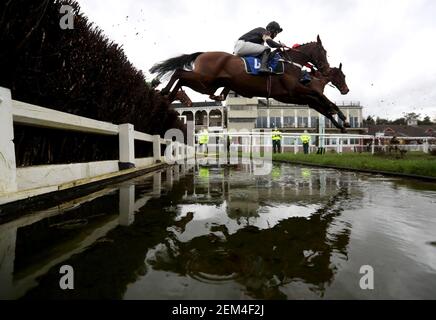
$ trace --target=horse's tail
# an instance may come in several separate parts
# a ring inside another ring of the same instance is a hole
[[[153,74],[157,72],[157,78],[162,78],[164,75],[177,69],[181,69],[185,68],[191,70],[192,70],[192,65],[195,60],[199,55],[204,52],[197,52],[192,54],[186,54],[166,60],[154,65],[149,71]]]

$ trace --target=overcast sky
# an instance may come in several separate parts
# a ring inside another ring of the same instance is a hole
[[[325,94],[331,101],[359,101],[364,107],[364,116],[371,115],[392,118],[400,117],[404,112],[414,112],[436,118],[436,0],[307,0],[303,1],[283,0],[94,0],[79,0],[82,10],[109,38],[122,45],[131,62],[151,79],[148,70],[154,63],[181,54],[202,51],[221,51],[232,52],[235,41],[244,33],[256,27],[263,26],[273,20],[278,21],[284,30],[276,39],[288,45],[314,41],[318,33],[328,54],[330,66],[338,66],[341,61],[350,92],[343,97],[336,89],[326,87]],[[189,93],[193,101],[204,101],[208,96]]]

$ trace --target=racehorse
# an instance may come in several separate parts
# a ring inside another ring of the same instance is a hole
[[[312,76],[313,78],[310,87],[319,92],[323,93],[326,85],[331,82],[333,87],[336,87],[343,95],[347,94],[349,90],[345,80],[345,76],[342,70],[342,63],[340,63],[339,68],[331,68],[325,77],[320,71],[311,70],[313,71]],[[322,114],[332,122],[336,127],[341,127],[333,116],[336,112],[341,120],[343,120],[345,127],[350,127],[348,123],[345,116],[339,108],[328,110],[327,111],[320,107],[316,105],[310,106],[317,111]],[[219,96],[210,97],[215,100],[221,101],[225,100],[230,90],[229,88],[224,88],[222,92]],[[292,61],[297,62],[302,65],[305,65],[307,62],[307,56],[302,59],[292,59]]]
[[[320,70],[323,70],[322,74],[328,74],[329,64],[326,58],[326,52],[322,45],[321,40],[318,35],[316,42],[311,42],[291,48],[287,47],[288,51],[283,51],[279,49],[275,51],[280,52],[280,56],[284,56],[285,60],[284,61],[288,63],[292,63],[297,66],[301,68],[309,63],[314,64],[315,67]],[[220,95],[210,95],[210,99],[218,101],[224,101],[226,98],[230,90],[229,88],[224,88]],[[167,84],[172,86],[172,83]]]
[[[257,96],[271,98],[281,102],[308,105],[332,120],[332,110],[339,110],[336,105],[332,102],[321,92],[310,86],[305,86],[299,82],[301,69],[291,61],[284,66],[284,71],[283,75],[255,76],[246,73],[242,59],[234,55],[223,52],[198,52],[191,54],[187,54],[172,58],[155,65],[150,69],[150,73],[158,73],[158,78],[170,72],[174,72],[168,84],[162,91],[163,96],[169,93],[168,98],[170,102],[174,100],[176,94],[182,86],[186,86],[196,91],[204,94],[213,95],[219,87],[225,87],[245,97]],[[310,59],[323,75],[327,75],[330,69],[322,43],[318,35],[317,43],[312,43]],[[337,123],[332,121],[335,126],[345,133],[345,128]],[[283,49],[286,56],[293,49]],[[177,83],[170,94],[171,87],[178,79]],[[194,63],[195,69],[191,69]],[[183,68],[192,70],[188,71]]]

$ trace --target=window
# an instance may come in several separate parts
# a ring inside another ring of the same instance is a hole
[[[281,144],[286,145],[293,145],[294,143],[293,139],[294,141],[294,139],[290,137],[283,137],[283,143]]]
[[[308,117],[299,117],[297,118],[298,120],[298,127],[302,127],[307,128],[308,126]]]
[[[317,128],[319,124],[318,123],[318,119],[320,118],[312,116],[311,119],[311,127],[313,128]]]
[[[296,119],[292,116],[286,116],[282,119],[284,119],[284,127],[294,127],[295,123],[294,120]]]
[[[271,128],[276,127],[281,127],[281,118],[279,117],[270,117],[270,126]]]
[[[355,128],[361,127],[360,126],[360,125],[358,121],[358,117],[350,117],[350,127]]]
[[[267,128],[267,117],[258,117],[256,120],[256,128]]]
[[[246,111],[250,111],[254,110],[254,107],[253,106],[241,105],[233,105],[228,109],[236,111],[242,111],[240,110]]]
[[[236,123],[248,123],[253,122],[253,118],[229,118],[229,122]]]

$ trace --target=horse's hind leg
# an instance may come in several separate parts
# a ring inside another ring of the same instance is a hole
[[[185,71],[181,69],[177,69],[172,76],[170,80],[167,85],[166,85],[164,89],[162,89],[161,94],[163,95],[167,95],[170,91],[174,84],[180,77],[180,71]]]
[[[204,94],[213,95],[217,87],[210,85],[213,83],[209,79],[194,71],[189,71],[181,70],[178,72],[179,80],[177,84],[169,96],[169,100],[174,99],[175,95],[180,88],[184,86],[188,87],[200,93]]]

